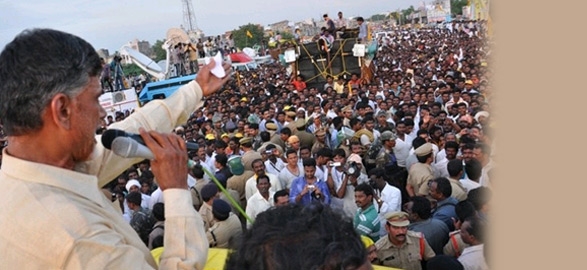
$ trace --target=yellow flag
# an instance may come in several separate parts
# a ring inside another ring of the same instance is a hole
[[[252,33],[248,30],[247,29],[246,34],[249,38],[252,38],[253,37]]]

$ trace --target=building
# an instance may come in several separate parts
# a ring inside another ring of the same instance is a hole
[[[152,55],[153,52],[151,46],[149,42],[144,40],[140,41],[138,39],[134,39],[134,40],[129,42],[129,46],[133,49],[138,51],[147,56]]]
[[[290,27],[290,23],[288,20],[285,20],[271,24],[268,25],[268,26],[271,30],[273,33],[282,32],[280,33],[287,32],[292,33],[293,30],[291,26]]]
[[[451,14],[451,7],[450,0],[435,0],[432,5],[427,7],[426,18],[428,23],[435,22],[442,22],[447,21],[447,18],[450,18]]]
[[[110,56],[109,53],[108,49],[101,48],[96,51],[100,57],[106,60],[108,60]]]

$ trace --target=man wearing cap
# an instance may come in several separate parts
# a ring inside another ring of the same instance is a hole
[[[300,143],[300,147],[304,146],[311,147],[315,143],[316,139],[314,135],[306,131],[306,121],[303,119],[299,119],[295,121],[296,125],[297,131],[295,134],[299,139]]]
[[[313,156],[315,156],[319,150],[326,147],[326,138],[327,134],[325,130],[323,129],[318,129],[315,133],[316,142],[312,145],[311,150],[312,157]]]
[[[280,146],[283,150],[284,152],[286,149],[286,145],[285,143],[288,139],[291,136],[292,132],[289,128],[282,128],[276,136],[274,136],[270,139],[270,143],[276,145],[276,146]]]
[[[145,209],[149,209],[149,203],[151,198],[149,195],[141,193],[140,192],[141,185],[139,181],[135,179],[130,179],[126,184],[126,189],[128,193],[133,192],[135,191],[140,193],[141,195],[141,202],[140,206]],[[130,213],[128,208],[126,204],[125,205],[125,211],[126,213]]]
[[[215,114],[213,118],[212,117],[213,125],[213,126],[215,133],[218,136],[226,131],[224,129],[224,124],[222,121],[222,115],[220,114]]]
[[[343,122],[343,126],[351,127],[350,124],[350,119],[351,119],[353,114],[353,110],[351,106],[346,106],[342,108],[342,112],[344,117]]]
[[[472,80],[466,80],[465,83],[465,90],[464,88],[463,93],[467,93],[471,94],[475,93],[479,93],[475,88],[474,90],[474,85]]]
[[[238,237],[242,234],[242,227],[239,218],[231,212],[231,208],[228,203],[221,199],[215,199],[212,203],[212,214],[214,219],[214,223],[207,231],[207,237],[210,247],[225,248],[229,248],[232,240]]]
[[[290,135],[287,141],[287,150],[294,150],[298,155],[299,157],[300,143],[301,145],[299,137],[295,135]]]
[[[391,131],[387,130],[382,133],[380,137],[381,142],[383,147],[380,150],[375,159],[376,167],[385,169],[387,173],[392,174],[399,170],[396,157],[393,148],[395,147],[397,138],[395,134]]]
[[[430,164],[434,161],[433,152],[433,148],[431,143],[425,143],[416,149],[414,153],[418,160],[418,162],[412,165],[409,170],[406,188],[406,190],[409,196],[424,196],[428,195],[428,181],[434,179],[434,173],[432,168]]]
[[[287,110],[283,110],[285,111],[285,122],[283,124],[283,128],[288,127],[289,127],[289,124],[295,122],[296,114],[294,111]]]
[[[267,159],[264,161],[267,172],[272,173],[270,174],[278,175],[285,166],[285,164],[283,156],[283,150],[279,149],[278,149],[276,145],[269,143],[265,149],[266,153]]]
[[[212,204],[215,199],[219,197],[219,192],[218,188],[215,183],[211,182],[203,187],[201,191],[201,195],[204,202],[198,211],[202,217],[205,231],[206,231],[213,225],[215,221],[212,212]]]
[[[311,117],[313,121],[312,120],[313,123],[308,126],[306,130],[307,131],[310,133],[314,133],[318,130],[323,129],[325,129],[323,122],[322,124],[322,119],[323,115],[319,112],[315,112]]]
[[[239,156],[234,156],[229,159],[228,165],[230,169],[233,174],[234,175],[227,180],[227,187],[226,185],[227,190],[234,190],[238,195],[239,203],[242,207],[246,205],[245,189],[245,185],[247,180],[255,174],[252,170],[246,170],[242,162],[242,158]],[[239,215],[239,218],[245,218],[243,217]]]
[[[257,152],[253,150],[253,138],[251,137],[245,137],[240,140],[239,141],[242,149],[244,153],[243,154],[241,159],[244,166],[245,170],[253,170],[252,166],[252,162],[256,159],[262,159],[262,156]]]
[[[391,123],[393,122],[386,111],[387,110],[381,109],[377,113],[377,123],[375,129],[379,131],[381,133],[387,130],[393,130],[393,126]],[[386,104],[383,101],[382,104]]]
[[[411,223],[408,218],[409,215],[405,212],[398,211],[385,214],[386,223],[385,228],[388,233],[387,236],[380,239],[375,243],[377,250],[377,263],[386,266],[412,270],[413,269],[418,270],[422,269],[421,263],[435,256],[436,255],[422,234],[417,232],[409,231],[407,226]]]

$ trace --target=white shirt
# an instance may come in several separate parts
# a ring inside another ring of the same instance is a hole
[[[267,172],[275,175],[279,175],[279,174],[284,167],[285,167],[285,163],[279,158],[277,158],[275,163],[272,163],[269,159],[264,162],[265,163],[265,167]],[[285,183],[282,183],[282,187],[283,185]]]
[[[378,141],[380,136],[380,132],[378,130],[374,129],[373,128],[372,132],[374,136],[374,142],[377,142]]]
[[[248,201],[258,190],[256,186],[257,182],[256,183],[257,175],[253,175],[253,176],[249,178],[246,182],[245,187],[245,196],[247,200]],[[271,186],[269,190],[275,192],[280,190],[283,189],[281,183],[276,175],[266,172],[266,174],[269,178]]]
[[[246,213],[250,218],[254,221],[257,215],[262,212],[273,206],[274,206],[273,197],[276,192],[269,190],[269,197],[267,201],[258,191],[252,196],[247,200]],[[247,228],[251,228],[250,227],[253,223],[247,222]]]
[[[207,153],[206,156],[206,160],[204,161],[209,169],[213,169],[209,171],[213,174],[215,171],[215,160],[216,152],[213,152],[212,155],[212,157],[208,157]]]
[[[200,161],[199,163],[202,167],[204,169],[211,173],[213,175],[215,171],[214,167],[210,167],[205,161]],[[208,175],[209,174],[204,173],[204,177],[203,178],[210,181],[211,180]],[[210,160],[210,158],[207,159]]]
[[[321,166],[317,165],[316,164],[316,169],[315,176],[317,177],[318,181],[322,181],[326,182],[327,178],[328,169],[326,165]]]
[[[467,191],[467,193],[471,190],[482,186],[478,183],[467,178],[465,179],[461,179],[459,180],[463,186]]]
[[[189,188],[193,187],[196,183],[196,179],[189,174],[187,174],[187,183]],[[152,209],[151,207],[148,209]]]
[[[413,140],[413,138],[406,134],[405,135],[404,140],[400,139],[399,137],[395,140],[396,144],[393,148],[393,150],[397,160],[398,166],[402,167],[406,167],[406,160],[408,157],[411,148],[411,144]]]
[[[374,200],[374,204],[377,211],[378,211],[381,223],[380,230],[380,236],[386,235],[388,233],[385,229],[385,224],[387,221],[384,217],[386,213],[397,211],[401,211],[401,191],[397,188],[387,183],[386,184],[382,191],[376,189],[375,192],[378,193],[379,197],[383,202],[382,203],[381,208],[379,208],[379,204]]]
[[[375,190],[383,202],[380,209],[378,209],[378,204],[376,204],[376,209],[380,210],[379,212],[382,214],[395,211],[401,211],[401,203],[402,199],[401,196],[401,192],[398,188],[386,183],[386,184],[382,191]]]
[[[327,114],[326,115],[327,118],[333,119],[338,116],[333,110],[329,110]]]
[[[446,153],[445,149],[441,149],[443,150],[440,150],[436,156],[436,160],[442,160],[446,158]]]
[[[432,163],[433,170],[435,174],[435,177],[443,177],[448,178],[450,177],[448,172],[447,165],[449,161],[448,159],[444,158],[443,159],[433,164]]]
[[[283,188],[291,188],[292,180],[300,176],[303,176],[304,173],[303,168],[304,167],[299,164],[298,165],[298,174],[296,175],[291,173],[287,167],[287,166],[283,168],[283,170],[279,173],[278,178],[279,179],[281,183],[285,183],[285,187]]]
[[[164,202],[163,193],[159,186],[156,190],[151,193],[151,198],[149,202],[149,209],[153,209],[154,204],[158,203],[159,202],[163,203]]]
[[[368,145],[369,145],[373,142],[370,141],[368,136],[366,135],[361,135],[360,140],[360,141],[363,146]]]
[[[463,266],[465,270],[488,270],[489,268],[485,261],[484,252],[484,244],[474,246],[470,246],[464,249],[461,255],[458,260]]]

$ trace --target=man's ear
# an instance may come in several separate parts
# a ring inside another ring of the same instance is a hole
[[[51,112],[52,120],[55,124],[65,129],[70,129],[71,127],[72,103],[72,101],[70,97],[62,93],[61,93],[54,96],[51,100],[48,109]]]

